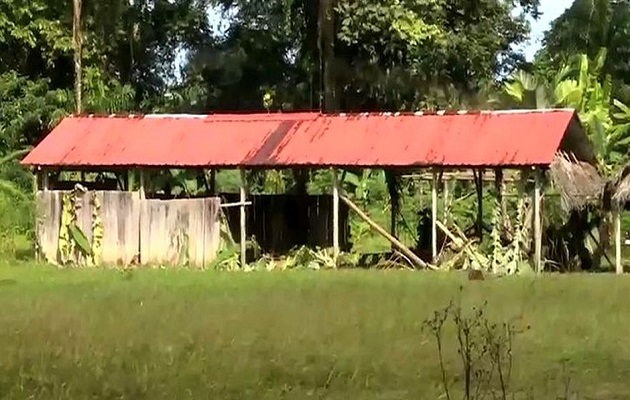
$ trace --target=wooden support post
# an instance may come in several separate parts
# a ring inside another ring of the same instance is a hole
[[[212,196],[216,196],[217,192],[216,179],[216,169],[212,169],[210,172],[210,191]]]
[[[613,212],[614,219],[615,241],[615,265],[617,274],[622,274],[624,273],[621,256],[621,240],[622,236],[621,231],[621,212],[622,208],[618,205],[614,205]]]
[[[448,219],[449,209],[449,181],[445,175],[442,176],[443,182],[443,223],[447,223]]]
[[[481,242],[483,239],[484,228],[483,219],[483,188],[484,178],[483,180],[484,173],[484,169],[480,169],[476,172],[472,172],[475,177],[475,185],[477,197],[477,216],[476,220],[478,238]]]
[[[436,263],[438,253],[437,248],[437,202],[438,200],[437,195],[437,191],[438,177],[437,170],[433,169],[432,186],[432,220],[431,224],[432,246],[432,262]]]
[[[39,173],[41,177],[42,185],[42,190],[45,191],[49,191],[49,172],[45,169],[40,169]]]
[[[542,257],[542,237],[541,214],[541,171],[536,170],[534,176],[535,181],[534,196],[534,248],[535,258],[534,260],[536,272],[539,273],[543,272]]]
[[[136,171],[134,170],[127,170],[127,175],[126,190],[129,192],[133,192],[135,185]]]
[[[141,169],[139,172],[140,176],[139,196],[142,200],[146,199],[146,174],[145,170]]]
[[[333,168],[332,172],[333,180],[333,241],[333,254],[336,260],[339,255],[340,253],[340,243],[339,220],[339,182],[338,173],[337,169]]]
[[[240,204],[241,202],[240,211],[240,261],[241,269],[246,269],[246,243],[247,239],[246,222],[246,206],[245,204],[247,200],[246,195],[246,180],[245,171],[242,167],[240,170]]]

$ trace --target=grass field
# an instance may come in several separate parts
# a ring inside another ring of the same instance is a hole
[[[535,391],[537,399],[552,399],[564,390],[567,376],[582,399],[628,399],[630,392],[626,380],[630,373],[630,307],[626,299],[630,290],[630,278],[607,275],[548,276],[540,279],[518,277],[469,283],[464,276],[433,273],[358,271],[263,273],[239,274],[181,271],[149,271],[62,270],[26,265],[0,267],[0,394],[6,399],[293,399],[316,398],[339,399],[440,399],[440,375],[434,341],[422,328],[422,321],[459,294],[459,285],[464,285],[462,302],[466,308],[488,300],[488,317],[500,321],[515,318],[532,328],[516,339],[514,386]],[[451,379],[459,375],[453,336],[445,336],[447,366]]]

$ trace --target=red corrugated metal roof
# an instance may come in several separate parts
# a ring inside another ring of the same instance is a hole
[[[152,115],[133,117],[67,117],[22,161],[26,165],[78,167],[152,166],[185,167],[221,167],[352,166],[374,167],[445,166],[506,166],[549,165],[576,115],[573,110],[549,110],[545,111],[508,111],[447,114],[354,114],[324,115],[316,113],[224,114],[201,116],[171,115]]]

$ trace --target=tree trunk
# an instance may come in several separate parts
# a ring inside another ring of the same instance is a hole
[[[322,108],[324,112],[337,112],[339,107],[336,88],[336,80],[334,74],[335,46],[335,6],[336,0],[320,0],[319,5],[319,40],[320,60],[323,77],[322,81],[323,99]]]
[[[76,114],[78,115],[82,113],[82,35],[81,22],[82,0],[73,0],[73,35],[74,57],[74,62],[75,82],[74,80]]]

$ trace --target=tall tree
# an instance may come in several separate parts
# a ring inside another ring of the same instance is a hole
[[[627,86],[630,82],[630,65],[628,61],[630,57],[630,3],[626,1],[610,0],[575,0],[573,4],[558,18],[552,23],[543,40],[543,47],[536,58],[539,69],[547,71],[551,74],[576,55],[584,53],[591,58],[595,58],[601,48],[608,48],[608,55],[601,71],[602,77],[608,74],[612,77],[615,87],[616,95],[622,97],[624,101],[630,100],[630,90]]]
[[[519,66],[524,57],[513,48],[526,39],[529,31],[526,14],[537,16],[538,0],[505,1],[501,0],[402,0],[393,2],[382,0],[248,0],[225,0],[220,2],[227,15],[233,15],[231,26],[225,37],[193,54],[189,77],[203,76],[209,88],[208,93],[218,96],[210,102],[214,108],[221,108],[224,100],[229,100],[230,108],[262,109],[262,96],[267,87],[273,87],[277,98],[276,107],[291,108],[311,108],[321,105],[317,95],[328,84],[324,93],[342,110],[396,110],[423,107],[435,86],[455,86],[459,90],[475,91],[486,81],[491,81]],[[250,74],[247,87],[240,82],[229,82],[227,77],[250,70],[265,70],[257,78]],[[516,6],[521,7],[522,13],[515,13]],[[235,91],[241,95],[239,99],[234,98]],[[257,54],[261,51],[266,54],[263,58]],[[221,59],[233,61],[220,63]]]

